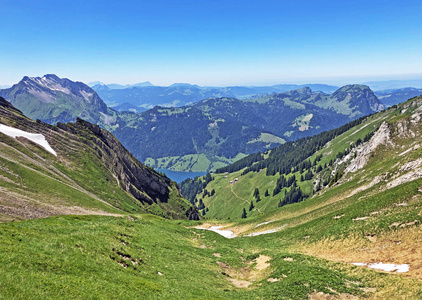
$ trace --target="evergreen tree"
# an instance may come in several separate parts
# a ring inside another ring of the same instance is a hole
[[[265,197],[268,197],[269,195],[268,188],[265,192]]]
[[[249,211],[251,211],[254,207],[253,201],[251,201],[250,204]]]
[[[246,210],[247,209],[243,208],[243,212],[241,217],[242,219],[247,218],[247,215]]]
[[[254,195],[252,196],[256,198],[259,194],[259,189],[257,188],[256,187],[253,194]]]
[[[201,198],[199,201],[198,209],[200,210],[205,208],[205,206]]]
[[[213,196],[215,193],[215,189],[211,189],[213,190],[211,191],[210,196]]]

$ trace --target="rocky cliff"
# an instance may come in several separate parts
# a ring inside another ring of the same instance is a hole
[[[189,216],[188,210],[191,206],[181,195],[175,182],[139,162],[112,134],[96,125],[80,119],[74,123],[50,125],[39,120],[35,121],[28,118],[7,101],[0,97],[0,166],[0,188],[2,196],[0,203],[0,220],[3,214],[12,218],[33,218],[60,214],[137,213],[147,212],[170,218],[185,218]],[[57,155],[51,155],[42,145],[28,139],[32,134],[45,140]],[[24,132],[16,136],[9,136],[6,130]]]

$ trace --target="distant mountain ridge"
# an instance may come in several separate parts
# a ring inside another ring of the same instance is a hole
[[[124,104],[133,110],[144,111],[158,105],[169,107],[179,107],[199,101],[208,98],[229,97],[243,99],[277,93],[284,92],[305,87],[309,87],[313,90],[331,93],[338,89],[339,87],[322,84],[308,84],[304,85],[286,84],[282,84],[270,86],[235,86],[223,87],[201,86],[184,83],[176,83],[167,87],[163,86],[154,86],[148,82],[140,84],[124,86],[110,85],[96,85],[92,87],[109,106],[113,107],[117,107]]]
[[[411,98],[422,95],[422,88],[418,88],[408,87],[407,88],[383,90],[375,92],[375,93],[382,103],[387,107],[393,106],[405,101]]]
[[[337,89],[332,95],[321,92],[313,92],[309,87],[263,96],[255,95],[249,99],[242,100],[226,97],[210,98],[182,107],[157,107],[141,113],[127,112],[119,112],[109,108],[93,90],[84,84],[60,78],[54,75],[47,75],[41,78],[25,78],[12,88],[0,91],[4,95],[20,109],[27,112],[30,117],[51,123],[75,121],[77,117],[97,124],[113,133],[138,159],[154,167],[179,171],[206,171],[217,169],[235,161],[250,153],[264,152],[285,142],[314,134],[337,127],[361,116],[370,114],[383,108],[382,104],[367,86],[351,85]],[[186,85],[178,85],[176,89],[186,91]],[[152,90],[162,87],[143,87]]]
[[[375,81],[371,81],[363,83],[363,84],[367,85],[373,89],[374,91],[378,91],[390,89],[400,89],[408,87],[422,88],[422,78],[418,78],[420,79],[399,80],[395,80]]]

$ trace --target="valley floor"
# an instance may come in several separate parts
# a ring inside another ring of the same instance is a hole
[[[171,221],[150,215],[133,215],[124,217],[90,216],[62,216],[0,224],[0,261],[3,266],[0,270],[0,299],[68,299],[72,298],[105,299],[258,299],[420,299],[422,292],[421,278],[416,263],[418,252],[414,253],[414,260],[405,260],[411,264],[409,273],[387,273],[352,265],[347,262],[354,261],[368,262],[383,259],[387,256],[370,256],[371,250],[376,250],[378,244],[369,247],[364,256],[359,257],[356,253],[358,247],[350,247],[351,243],[361,246],[366,243],[359,238],[342,240],[330,239],[313,242],[311,238],[300,241],[293,238],[287,230],[253,237],[239,237],[228,239],[211,231],[191,228],[199,224],[191,221]],[[402,231],[403,245],[414,236],[413,246],[420,244],[420,226],[411,226]],[[229,224],[231,228],[238,228],[238,235],[247,228],[266,227],[275,222],[254,227],[258,224]],[[380,237],[380,242],[394,237],[389,235]]]

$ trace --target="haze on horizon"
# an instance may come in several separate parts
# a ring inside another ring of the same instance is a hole
[[[324,0],[316,2],[308,0],[292,1],[221,1],[173,1],[169,0],[145,1],[127,1],[105,4],[101,1],[53,1],[49,0],[29,1],[24,5],[15,1],[5,0],[0,4],[3,13],[0,23],[0,67],[0,85],[11,85],[21,80],[23,76],[40,76],[50,73],[73,80],[87,83],[93,81],[127,84],[149,81],[156,85],[169,85],[175,82],[184,82],[201,85],[265,85],[281,83],[321,83],[338,84],[376,80],[407,79],[421,79],[422,75],[420,15],[422,4],[421,0],[386,1],[382,0],[332,1]]]

